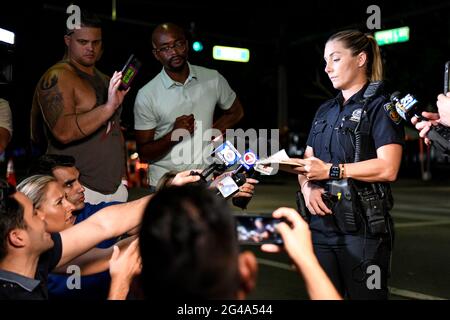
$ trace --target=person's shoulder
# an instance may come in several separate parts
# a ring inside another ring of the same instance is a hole
[[[2,98],[0,98],[0,107],[3,108],[9,108],[9,102],[6,100]]]
[[[206,79],[213,78],[217,78],[219,75],[220,74],[218,70],[213,69],[204,67],[203,66],[193,65],[191,64],[190,66],[196,75]]]
[[[148,95],[150,96],[155,90],[157,91],[161,88],[162,84],[161,76],[161,72],[160,72],[148,82],[138,90],[138,96],[142,96],[143,95],[147,96]]]
[[[62,62],[58,62],[52,66],[45,72],[41,78],[40,83],[43,84],[47,84],[49,85],[54,82],[55,83],[60,80],[73,80],[77,78],[78,77],[76,73],[72,67],[66,63]]]
[[[325,112],[326,112],[336,105],[337,101],[337,98],[332,98],[323,102],[319,107],[317,111],[317,115],[319,115]]]
[[[372,99],[368,105],[368,109],[370,110],[371,109],[377,110],[383,108],[384,105],[388,102],[389,102],[389,96],[383,92]]]

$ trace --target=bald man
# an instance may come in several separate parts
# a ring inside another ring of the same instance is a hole
[[[164,67],[159,74],[139,90],[135,102],[134,111],[136,140],[140,157],[151,163],[149,170],[149,184],[152,188],[157,185],[158,180],[168,171],[182,171],[192,169],[202,169],[206,167],[212,150],[210,143],[212,136],[216,136],[237,124],[244,114],[242,105],[224,77],[215,70],[193,65],[188,62],[189,45],[183,29],[173,23],[164,23],[155,28],[152,35],[153,55]],[[213,124],[213,117],[216,106],[222,110],[222,114]]]

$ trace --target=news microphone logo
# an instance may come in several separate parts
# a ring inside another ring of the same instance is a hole
[[[250,149],[247,149],[245,153],[240,162],[240,164],[244,167],[246,171],[250,171],[255,165],[258,158],[254,152]]]
[[[395,108],[397,112],[400,117],[407,121],[411,118],[416,114],[417,114],[419,105],[418,106],[418,101],[412,94],[408,94],[402,98],[400,96],[400,92],[396,91],[391,95],[390,99],[395,106]]]
[[[237,163],[241,158],[241,155],[235,147],[229,141],[225,141],[225,143],[224,143],[217,148],[214,152],[215,153],[217,158],[218,158],[228,167],[230,167]]]

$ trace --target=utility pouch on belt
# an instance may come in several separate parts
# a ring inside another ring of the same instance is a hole
[[[360,205],[361,205],[362,214],[366,217],[369,229],[372,234],[378,234],[387,233],[386,221],[385,216],[391,205],[389,200],[392,199],[390,191],[379,194],[380,189],[378,190],[379,185],[375,184],[370,184],[371,188],[365,187],[357,190]]]
[[[349,179],[343,179],[339,180],[331,180],[327,182],[327,191],[323,196],[325,203],[333,212],[336,223],[343,232],[356,232],[359,228],[360,221],[354,206],[355,201],[351,201],[356,199],[356,195]]]
[[[298,211],[303,219],[308,223],[310,222],[311,214],[307,208],[306,205],[303,195],[300,189],[296,193],[296,202]]]

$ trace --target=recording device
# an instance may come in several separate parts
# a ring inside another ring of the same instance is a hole
[[[409,94],[401,98],[400,92],[396,91],[391,96],[391,103],[394,104],[396,111],[401,118],[409,122],[413,116],[418,118],[422,121],[429,120],[422,116],[421,115],[421,109],[420,105],[418,101],[413,95]],[[450,154],[450,128],[439,124],[440,125],[435,126],[431,126],[427,136],[440,151],[446,154]]]
[[[419,114],[421,113],[419,109],[420,105],[418,101],[412,94],[408,94],[401,98],[401,94],[398,90],[391,95],[390,99],[391,103],[393,103],[395,107],[396,111],[400,117],[409,122],[414,116],[422,120],[427,120]]]
[[[244,154],[243,157],[239,160],[240,166],[234,171],[236,174],[242,172],[246,172],[248,178],[254,178],[257,174],[254,168],[255,164],[258,159],[257,155],[250,149],[247,149]],[[232,202],[236,206],[242,209],[246,209],[249,202],[250,202],[251,198],[247,197],[239,197],[237,198],[233,198]]]
[[[273,244],[282,245],[283,243],[281,235],[277,233],[275,228],[277,224],[283,221],[283,219],[276,219],[269,215],[255,215],[235,215],[236,229],[239,243],[242,244],[259,245],[268,243]]]
[[[136,55],[132,54],[131,55],[127,61],[121,72],[122,72],[122,76],[121,83],[119,86],[119,90],[126,90],[130,87],[133,80],[137,74],[142,64],[135,56]]]
[[[226,169],[231,167],[237,163],[241,159],[241,155],[235,147],[229,141],[225,141],[225,142],[215,149],[212,154],[214,154],[213,163],[210,165],[200,173],[192,172],[191,175],[199,175],[202,181],[207,182],[207,178],[213,173],[216,172],[223,173]]]

